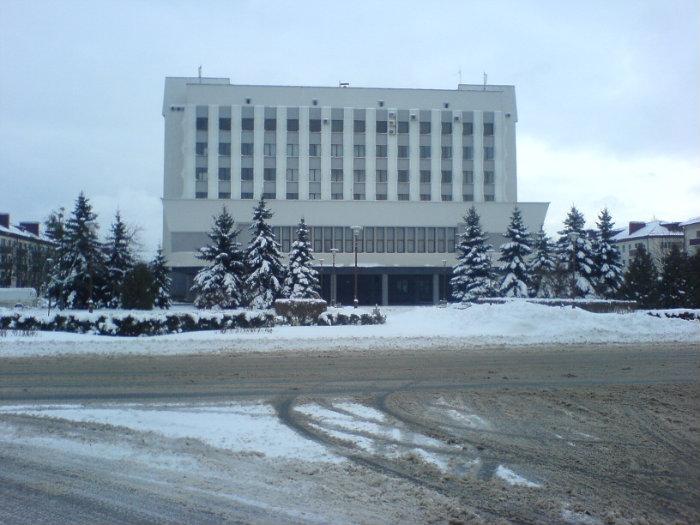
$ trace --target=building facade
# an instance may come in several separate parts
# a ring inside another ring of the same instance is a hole
[[[54,247],[53,241],[40,234],[40,224],[36,222],[21,222],[17,225],[11,224],[9,214],[0,212],[0,287],[31,287],[38,290],[45,281],[47,272],[47,260],[52,254]]]
[[[626,228],[614,236],[613,240],[620,250],[623,265],[626,269],[634,257],[637,249],[643,246],[651,256],[658,268],[662,267],[661,262],[665,254],[675,245],[683,251],[683,231],[679,222],[652,221],[648,222],[632,221]]]
[[[683,230],[684,240],[684,247],[688,256],[693,256],[700,253],[700,217],[694,217],[680,224]]]
[[[359,302],[367,304],[431,303],[448,294],[446,276],[455,261],[455,243],[466,209],[474,204],[482,219],[482,225],[498,246],[517,198],[515,93],[512,86],[477,86],[460,84],[456,90],[231,85],[227,78],[166,78],[163,111],[165,125],[163,219],[163,249],[172,267],[176,294],[183,295],[201,264],[194,254],[206,241],[213,216],[225,206],[243,229],[240,241],[247,242],[247,226],[256,200],[264,196],[275,214],[271,221],[284,252],[288,251],[300,217],[310,226],[326,298],[348,304],[352,299],[353,246],[358,241]],[[541,229],[548,203],[518,203],[530,230]]]

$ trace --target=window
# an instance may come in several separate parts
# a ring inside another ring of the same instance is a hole
[[[398,146],[398,158],[408,158],[409,156],[409,146]]]
[[[376,196],[376,200],[380,201],[381,200],[387,200],[387,194],[385,193],[377,193]]]
[[[287,156],[290,157],[298,157],[299,155],[299,145],[297,144],[287,144]]]
[[[384,228],[380,227],[375,227],[375,247],[377,253],[383,253],[385,248],[384,243]]]
[[[321,154],[321,145],[319,144],[309,144],[309,156],[312,157],[319,157]]]
[[[431,122],[427,121],[426,123],[422,121],[419,128],[420,134],[430,134],[431,132]]]
[[[298,193],[286,193],[286,199],[289,200],[298,200]]]
[[[219,119],[219,129],[223,131],[230,131],[231,129],[231,118],[227,118],[223,117]]]
[[[444,183],[451,183],[452,181],[452,172],[448,170],[442,170],[441,175],[441,182]]]
[[[310,119],[309,122],[309,131],[312,132],[320,132],[321,130],[321,120],[319,119]]]
[[[486,136],[490,136],[494,135],[494,124],[492,123],[484,123],[483,126],[483,135]]]
[[[274,168],[264,168],[264,181],[275,181],[276,179],[276,169]]]
[[[219,192],[218,194],[218,198],[221,199],[230,199],[231,195],[231,193],[229,192]]]
[[[385,145],[376,145],[376,157],[384,158],[387,157],[387,146]]]
[[[276,156],[276,144],[274,143],[268,143],[264,144],[264,156],[268,157],[272,157]]]
[[[421,193],[420,196],[420,200],[423,201],[430,201],[431,199],[431,197],[430,193]]]
[[[437,251],[440,253],[446,253],[446,228],[437,228]]]
[[[386,252],[389,253],[394,253],[394,229],[395,228],[391,227],[385,229],[386,247]]]
[[[252,156],[254,151],[253,144],[254,143],[242,143],[241,146],[241,155],[244,156]]]
[[[474,198],[473,194],[463,194],[463,200],[466,202],[471,202],[475,199]]]
[[[221,181],[229,181],[230,179],[230,168],[220,167],[218,170],[218,179]]]
[[[405,250],[405,229],[400,227],[395,229],[396,251],[398,253],[403,253]]]
[[[319,169],[309,169],[309,182],[320,182],[321,180],[321,170]]]
[[[343,120],[337,119],[333,119],[331,122],[331,131],[334,132],[343,132],[344,127],[343,126]]]
[[[494,172],[492,171],[484,171],[484,184],[494,184]]]
[[[310,192],[309,195],[309,200],[320,200],[321,198],[321,194],[317,192]]]
[[[446,238],[447,250],[450,254],[455,252],[455,248],[456,228],[447,228],[446,234]]]
[[[365,174],[365,170],[354,170],[353,175],[353,179],[355,183],[360,183],[365,182],[366,179]]]
[[[196,147],[195,149],[196,155],[205,156],[208,154],[208,147],[206,142],[198,142],[196,143]]]
[[[229,143],[219,143],[219,155],[226,156],[230,156],[231,154],[231,144]]]
[[[206,117],[199,117],[197,118],[196,119],[196,129],[204,131],[208,130],[208,118]]]
[[[354,193],[353,197],[355,201],[356,200],[365,200],[365,194],[363,193]]]
[[[415,252],[415,228],[409,226],[406,230],[406,252],[412,253]]]
[[[241,199],[253,199],[253,193],[251,192],[242,192],[241,195]]]
[[[398,193],[397,196],[398,200],[401,201],[408,201],[409,199],[409,194],[407,193]]]
[[[264,121],[264,130],[267,131],[275,131],[276,129],[276,119],[271,119],[273,118],[267,119],[267,117]]]
[[[442,201],[452,201],[452,195],[450,194],[446,194],[444,193],[441,195]]]
[[[428,253],[435,253],[435,228],[429,226],[426,230],[426,248]]]
[[[379,133],[387,133],[387,122],[386,120],[376,121],[376,132]]]
[[[241,121],[241,129],[250,131],[254,130],[254,119],[252,118],[242,118]]]
[[[298,182],[298,169],[288,168],[286,170],[286,181],[289,182]]]
[[[265,199],[275,199],[276,197],[276,193],[274,192],[265,192],[262,194],[262,198]]]
[[[472,135],[473,133],[473,123],[471,122],[465,122],[464,124],[463,122],[463,127],[462,134],[465,135]]]
[[[331,156],[334,157],[343,157],[343,145],[341,144],[331,144]]]
[[[485,194],[484,196],[484,200],[488,202],[494,201],[495,200],[495,196],[492,194]]]
[[[341,169],[332,169],[331,172],[331,181],[334,182],[342,182],[343,180],[343,170]]]
[[[365,121],[363,120],[354,120],[353,127],[355,133],[364,133],[365,131]]]
[[[353,152],[354,150],[354,157],[365,157],[365,145],[354,145]]]
[[[420,173],[420,182],[423,183],[430,183],[431,181],[431,174],[430,170],[421,170]]]
[[[442,146],[441,151],[441,158],[444,159],[448,159],[452,158],[452,148],[449,146]]]
[[[401,134],[409,133],[409,122],[407,121],[399,121],[398,124],[398,133]]]
[[[452,132],[452,123],[450,122],[442,122],[441,129],[441,134],[446,135],[451,134]]]
[[[334,200],[342,200],[343,198],[343,193],[333,193],[331,197],[333,201]]]
[[[472,160],[473,158],[472,148],[467,146],[462,148],[463,150],[463,159],[466,160]]]
[[[387,181],[387,170],[376,170],[376,182],[379,183],[386,183]]]
[[[401,183],[408,183],[409,181],[409,171],[407,170],[398,170],[397,175],[398,173],[398,182]]]
[[[425,253],[425,228],[423,227],[418,227],[417,229],[416,227],[417,233],[417,240],[416,251],[419,253]]]
[[[195,172],[195,180],[199,182],[206,182],[208,179],[208,175],[207,168],[197,168]]]
[[[253,168],[241,168],[241,180],[246,181],[252,181],[254,177]]]
[[[463,183],[466,184],[473,184],[473,171],[463,171]]]
[[[484,160],[493,160],[494,158],[494,148],[489,146],[485,146],[487,147],[484,147]]]
[[[195,194],[195,198],[200,199],[206,199],[208,195],[207,192],[196,192]]]
[[[374,252],[374,227],[364,227],[363,230],[364,236],[365,252],[371,253]]]
[[[299,120],[297,119],[287,119],[287,131],[290,132],[298,132],[299,130]]]
[[[431,147],[429,146],[420,146],[420,158],[430,158],[431,156]]]

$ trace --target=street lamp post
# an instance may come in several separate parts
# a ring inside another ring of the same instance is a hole
[[[335,268],[336,260],[336,254],[340,251],[336,248],[331,248],[332,258],[332,262],[331,285],[330,289],[331,291],[331,306],[335,306],[337,301],[335,296],[337,295],[337,284]]]
[[[573,246],[572,276],[572,281],[571,294],[572,298],[576,298],[576,266],[578,246],[577,245],[577,241],[580,236],[580,232],[573,231],[568,233],[568,237],[571,242]]]
[[[353,302],[354,308],[358,308],[358,248],[357,243],[359,235],[362,230],[362,226],[352,226],[353,235],[354,255],[354,297]]]
[[[447,301],[447,277],[446,266],[447,260],[442,259],[443,266],[444,286],[443,291],[444,289],[443,300],[446,305]]]
[[[324,298],[322,297],[323,285],[323,267],[324,259],[319,259],[320,266],[319,268],[319,272],[320,280],[319,278],[321,293],[321,298]]]

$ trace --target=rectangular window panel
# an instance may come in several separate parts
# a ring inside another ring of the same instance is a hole
[[[376,200],[379,201],[383,201],[387,200],[387,194],[385,193],[376,193]]]
[[[375,230],[375,247],[377,253],[384,253],[385,246],[384,245],[384,228],[378,226]]]
[[[419,126],[420,130],[420,134],[430,134],[431,132],[431,122],[429,121],[425,122],[421,121]]]
[[[276,197],[276,192],[265,192],[261,195],[265,199],[275,199]]]
[[[406,230],[406,252],[413,253],[415,252],[415,228],[409,226]]]
[[[452,195],[450,194],[443,193],[441,196],[442,201],[452,201]]]
[[[285,252],[289,252],[291,247],[291,240],[292,236],[296,234],[296,228],[293,234],[292,232],[292,228],[286,226],[281,228],[281,240],[282,250]]]
[[[205,131],[208,130],[208,118],[206,117],[200,117],[196,118],[196,129],[201,131]]]
[[[365,174],[365,170],[354,170],[353,173],[353,179],[355,183],[360,183],[365,182],[366,179]]]
[[[417,227],[416,230],[417,242],[416,251],[419,253],[425,253],[426,249],[425,240],[425,227]]]
[[[354,253],[353,236],[353,232],[350,227],[346,227],[344,230],[345,253]]]
[[[253,143],[242,143],[241,146],[241,155],[244,156],[252,156],[254,151]]]
[[[494,158],[494,148],[489,146],[485,146],[487,147],[484,147],[484,160],[493,160]]]
[[[276,119],[265,119],[264,122],[264,130],[267,131],[275,131],[276,129],[276,123],[277,123]]]
[[[323,251],[326,253],[330,253],[333,246],[332,231],[333,231],[331,227],[323,227]]]
[[[366,197],[364,193],[354,193],[353,198],[355,200],[365,200]]]
[[[332,200],[343,200],[343,193],[332,193],[332,197],[331,195]]]
[[[409,199],[409,194],[407,193],[398,193],[397,195],[397,199],[400,201],[408,201]]]
[[[321,180],[321,170],[319,169],[309,169],[309,182],[320,182]]]
[[[343,227],[333,227],[333,247],[342,253],[344,247],[343,242]]]
[[[219,177],[218,177],[220,181],[229,181],[231,176],[230,168],[225,168],[221,167],[218,169],[219,173]]]
[[[276,169],[274,168],[265,168],[264,171],[264,181],[275,181],[276,179]]]
[[[441,129],[441,134],[446,135],[448,135],[452,133],[452,123],[450,122],[442,122]]]
[[[286,181],[289,182],[298,182],[298,176],[299,178],[298,169],[288,168],[287,168],[286,171]]]
[[[249,181],[253,181],[254,175],[253,168],[241,168],[241,180]]]
[[[341,144],[331,144],[331,156],[334,157],[343,157],[343,145]]]
[[[197,192],[196,191],[195,198],[200,199],[206,199],[208,195],[207,192]]]
[[[207,168],[196,168],[195,173],[195,180],[199,182],[205,182],[209,179],[208,178]]]
[[[195,151],[196,155],[205,156],[208,154],[208,146],[206,142],[200,142],[196,143]]]
[[[319,119],[310,119],[309,122],[309,131],[312,132],[320,132],[321,130],[321,120]]]
[[[286,193],[286,199],[289,200],[298,200],[298,193]]]
[[[297,119],[287,119],[287,131],[292,132],[298,132],[299,130],[299,120]]]
[[[364,248],[365,252],[370,253],[374,252],[374,227],[363,227],[364,239]]]
[[[332,169],[331,172],[331,181],[334,182],[342,182],[343,180],[343,170],[341,169]]]
[[[242,118],[241,121],[241,129],[245,131],[250,131],[254,130],[254,119],[252,118]]]
[[[376,121],[376,132],[379,133],[387,133],[387,122],[386,120]]]
[[[464,122],[463,125],[462,134],[466,136],[468,135],[472,135],[473,133],[473,123],[471,122]]]
[[[313,192],[312,194],[310,191],[309,196],[309,200],[320,200],[321,198],[321,194],[317,192]]]
[[[494,133],[494,124],[492,123],[484,123],[483,126],[483,135],[486,136],[492,136]]]
[[[321,145],[319,144],[309,144],[309,156],[312,157],[319,157],[321,154]]]
[[[287,156],[290,157],[298,157],[299,155],[299,145],[297,144],[287,144]]]
[[[376,182],[379,183],[386,183],[387,181],[387,170],[376,170]]]
[[[431,172],[428,170],[420,170],[420,182],[423,183],[430,183],[431,181]]]
[[[495,199],[495,195],[491,194],[485,194],[484,196],[484,200],[488,202],[494,201]]]
[[[331,122],[331,131],[334,132],[343,132],[343,120],[337,119],[333,119]]]
[[[450,253],[454,253],[455,251],[456,238],[457,232],[456,228],[452,227],[453,228],[447,228],[447,251]]]
[[[398,182],[403,183],[408,183],[409,181],[409,171],[407,170],[398,170],[397,174],[398,180]]]
[[[435,253],[435,228],[429,226],[426,230],[426,247],[428,253]]]
[[[440,253],[446,253],[446,228],[437,228],[437,232],[438,236],[437,241],[437,251]]]
[[[376,145],[376,157],[380,158],[384,158],[387,157],[387,146],[385,145]]]
[[[398,124],[398,133],[402,134],[406,134],[409,133],[409,122],[407,121],[399,121]]]
[[[219,192],[218,197],[220,199],[230,199],[231,195],[231,193],[229,192]]]
[[[430,201],[431,199],[431,194],[429,193],[421,193],[420,196],[420,200],[423,201]]]
[[[231,154],[231,144],[229,143],[219,143],[219,155],[224,156],[230,156]]]
[[[398,146],[398,158],[408,158],[409,156],[409,146]]]
[[[484,171],[484,184],[493,184],[494,182],[494,172],[492,171]]]
[[[472,148],[467,146],[463,148],[463,159],[466,160],[472,160],[473,158]]]
[[[265,143],[264,146],[264,156],[268,157],[272,157],[276,156],[276,144],[274,143]]]
[[[386,245],[386,252],[389,253],[394,253],[394,227],[390,227],[385,229]]]
[[[451,183],[452,181],[452,172],[448,170],[442,170],[441,175],[441,182],[444,183]]]
[[[353,127],[355,133],[364,133],[365,131],[365,121],[363,120],[354,120]]]
[[[242,192],[241,194],[241,198],[244,199],[253,199],[253,193],[251,192]]]
[[[365,157],[365,145],[354,145],[353,149],[354,153],[354,157],[360,158]]]
[[[474,195],[470,193],[467,193],[463,194],[463,201],[468,202],[472,202],[474,199]]]
[[[401,227],[395,228],[396,251],[398,253],[405,253],[405,229]]]
[[[219,129],[223,131],[230,131],[231,129],[231,118],[227,118],[221,117],[223,118],[219,118]]]
[[[420,158],[430,158],[431,156],[431,147],[429,146],[420,146]]]
[[[473,171],[468,170],[464,170],[466,171],[463,171],[463,183],[466,184],[473,184]]]
[[[443,146],[441,149],[441,158],[444,159],[451,159],[452,157],[452,148],[448,146]]]

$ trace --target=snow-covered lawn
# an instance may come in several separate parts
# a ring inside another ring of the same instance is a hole
[[[465,309],[453,304],[447,307],[389,307],[381,310],[387,315],[386,324],[370,326],[320,326],[302,327],[280,326],[268,330],[194,332],[150,337],[130,338],[45,332],[30,336],[9,333],[0,339],[0,356],[24,356],[75,353],[184,354],[210,352],[258,352],[288,350],[304,350],[337,351],[349,349],[368,350],[388,350],[402,348],[452,347],[465,348],[477,346],[596,343],[644,343],[669,342],[700,343],[700,322],[652,317],[645,312],[600,314],[588,312],[579,308],[547,306],[518,301],[495,305],[474,305]],[[348,313],[356,310],[345,308]],[[367,312],[372,309],[358,309]]]

